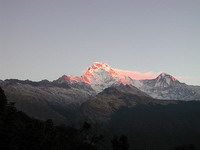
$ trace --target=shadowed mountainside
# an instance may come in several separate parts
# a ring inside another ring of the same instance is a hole
[[[130,108],[140,104],[146,104],[144,105],[155,104],[159,104],[166,105],[171,103],[175,103],[178,101],[169,100],[171,101],[163,100],[158,100],[151,97],[145,93],[141,91],[135,87],[126,85],[127,86],[122,85],[118,85],[118,86],[109,87],[91,99],[85,102],[81,105],[81,110],[84,116],[88,119],[93,122],[105,122],[109,120],[112,114],[113,114],[120,108],[124,106]]]
[[[27,81],[13,80],[7,80],[1,83],[3,90],[4,90],[9,102],[15,102],[16,108],[26,113],[30,116],[33,116],[39,119],[45,120],[51,118],[57,123],[68,123],[77,118],[76,114],[78,113],[80,105],[85,101],[92,97],[92,96],[96,94],[89,86],[85,85],[75,85],[75,86],[64,83],[60,84],[55,82],[44,81],[38,82]]]

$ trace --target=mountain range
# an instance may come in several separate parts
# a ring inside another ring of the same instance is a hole
[[[138,80],[134,77],[134,73],[131,77],[122,70],[112,68],[105,63],[96,62],[86,69],[85,73],[81,76],[64,75],[58,79],[53,81],[43,80],[38,82],[34,82],[29,80],[21,81],[23,80],[12,79],[0,80],[0,85],[3,89],[9,102],[15,102],[18,109],[27,113],[28,115],[36,117],[43,120],[50,118],[57,121],[57,123],[68,122],[68,120],[76,120],[80,114],[87,116],[91,119],[98,118],[100,121],[109,119],[109,116],[116,110],[122,106],[132,107],[133,106],[140,103],[147,104],[162,104],[175,103],[175,100],[182,100],[186,101],[195,100],[200,100],[200,86],[193,86],[182,83],[172,76],[166,73],[162,73],[154,79],[148,79]]]
[[[94,64],[89,67],[88,67],[83,76],[78,77],[80,76],[69,76],[65,75],[58,79],[56,82],[62,83],[66,83],[72,85],[77,85],[75,84],[82,85],[89,85],[96,93],[100,93],[101,92],[105,89],[111,86],[119,84],[125,85],[129,85],[137,87],[137,88],[146,93],[154,98],[162,99],[166,99],[171,100],[169,99],[178,100],[200,100],[200,86],[191,86],[186,84],[179,81],[174,77],[173,76],[166,73],[162,73],[157,77],[154,79],[135,80],[134,75],[130,76],[125,73],[125,71],[117,69],[111,68],[108,64],[104,63],[96,62]]]

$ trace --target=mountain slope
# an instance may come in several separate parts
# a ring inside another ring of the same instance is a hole
[[[137,80],[134,78],[138,78],[134,74],[134,72],[129,72],[117,69],[111,68],[108,64],[97,62],[95,62],[87,69],[85,73],[81,78],[82,81],[87,83],[98,93],[109,87],[113,85],[121,84],[126,85],[131,85],[136,87],[142,91],[145,92],[154,98],[170,100],[170,99],[177,100],[200,100],[200,86],[190,86],[177,80],[176,78],[166,73],[162,73],[157,77],[155,79]]]
[[[160,74],[156,79],[136,80],[138,76],[134,74],[134,72],[119,70],[120,69],[111,68],[107,63],[96,62],[86,69],[85,73],[81,76],[76,76],[64,75],[58,79],[54,81],[50,82],[48,80],[44,80],[39,82],[35,82],[27,80],[23,81],[14,79],[10,80],[0,81],[0,86],[4,89],[9,101],[15,102],[18,109],[23,111],[32,116],[37,117],[41,119],[47,119],[51,116],[52,117],[59,122],[63,120],[70,120],[76,118],[76,116],[72,116],[77,113],[81,104],[88,100],[97,95],[97,100],[102,93],[101,92],[108,88],[118,87],[117,89],[119,93],[116,93],[113,97],[119,101],[120,105],[125,102],[120,100],[119,96],[123,93],[123,95],[130,95],[127,88],[124,88],[128,91],[124,92],[119,87],[128,85],[130,87],[135,87],[140,90],[140,91],[149,95],[153,98],[160,99],[171,100],[200,100],[200,86],[192,86],[182,83],[169,74],[164,73]],[[101,97],[108,100],[112,95],[107,94],[107,97]],[[133,105],[133,102],[130,103]]]
[[[85,117],[91,121],[104,122],[109,120],[111,116],[111,115],[115,113],[115,111],[124,106],[125,107],[131,107],[135,106],[139,104],[146,104],[144,105],[153,104],[163,104],[174,103],[174,101],[170,101],[156,100],[151,97],[145,93],[141,91],[135,87],[126,85],[122,85],[118,86],[113,86],[106,89],[100,93],[96,96],[82,104],[81,109],[82,112]]]
[[[82,76],[78,76],[64,75],[58,79],[52,82],[44,81],[39,82],[23,81],[24,82],[31,85],[40,85],[49,84],[56,87],[67,88],[71,87],[81,89],[87,92],[91,91],[95,91],[96,93],[100,93],[105,89],[114,85],[122,84],[123,85],[131,85],[136,87],[149,95],[153,98],[171,100],[169,99],[178,100],[200,100],[200,86],[192,86],[182,83],[172,76],[166,73],[162,73],[154,79],[136,80],[137,76],[134,72],[121,70],[110,67],[108,64],[99,62],[94,62],[91,66],[87,68],[85,72]],[[4,81],[1,81],[0,84],[4,84]]]
[[[161,73],[156,79],[146,80],[141,80],[142,84],[143,85],[139,88],[143,91],[155,98],[161,99],[165,99],[184,100],[200,100],[200,94],[197,92],[200,91],[200,87],[196,87],[196,89],[191,86],[185,84],[180,82],[172,76],[168,74],[164,73]]]
[[[183,150],[183,149],[187,150],[192,149],[190,150],[195,150],[200,149],[200,142],[199,144],[200,136],[200,128],[199,130],[200,122],[200,101],[191,101],[187,102],[181,101],[176,101],[176,104],[162,105],[138,105],[134,107],[129,108],[123,107],[119,109],[112,115],[110,120],[107,124],[108,128],[107,129],[108,136],[115,134],[117,135],[124,134],[128,136],[131,149],[136,150],[134,149],[146,150],[144,149],[151,150]]]
[[[6,95],[9,102],[15,102],[16,104],[17,109],[18,109],[26,113],[31,116],[44,120],[51,118],[52,119],[58,123],[61,123],[66,122],[74,118],[75,113],[79,110],[80,105],[85,101],[91,97],[96,94],[91,88],[82,88],[82,86],[78,87],[78,85],[74,86],[69,85],[65,83],[64,84],[60,84],[56,82],[50,82],[46,81],[38,82],[25,81],[15,80],[7,80],[0,84],[1,85]]]
[[[79,77],[73,76],[64,76],[59,79],[60,82],[66,82],[72,84],[70,85],[77,84],[84,85],[88,85],[94,90],[98,93],[102,92],[105,89],[114,85],[122,84],[125,85],[131,85],[136,87],[142,91],[145,92],[154,98],[160,99],[164,99],[169,100],[169,99],[178,100],[200,100],[200,86],[190,86],[184,83],[182,83],[172,76],[166,73],[162,73],[157,77],[155,79],[135,80],[138,78],[136,74],[133,73],[135,72],[121,70],[113,68],[111,68],[108,64],[99,62],[95,62],[89,67],[88,67],[83,75]]]

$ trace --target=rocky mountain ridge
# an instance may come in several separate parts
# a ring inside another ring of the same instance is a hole
[[[154,98],[163,99],[185,100],[200,100],[200,86],[191,86],[186,84],[179,81],[174,77],[173,76],[166,73],[162,73],[154,79],[150,79],[136,80],[134,77],[134,73],[130,76],[127,74],[122,70],[111,68],[108,64],[99,62],[95,62],[89,67],[88,67],[83,75],[79,77],[73,76],[64,76],[58,79],[59,81],[64,83],[65,82],[73,85],[74,84],[80,84],[84,85],[85,84],[90,86],[97,93],[99,93],[105,89],[112,86],[113,85],[121,84],[126,85],[131,85],[136,87],[142,91],[145,92]]]
[[[38,82],[34,82],[29,80],[24,81],[15,79],[0,80],[0,85],[3,89],[7,97],[9,102],[16,102],[16,107],[27,114],[44,120],[50,118],[54,119],[57,122],[64,122],[68,120],[72,120],[77,118],[76,114],[79,113],[81,105],[85,105],[86,102],[88,110],[98,106],[96,103],[94,106],[90,107],[93,103],[92,99],[96,99],[99,104],[104,103],[109,105],[102,106],[102,112],[104,107],[110,107],[108,110],[112,112],[118,108],[116,105],[120,107],[125,105],[130,106],[136,105],[135,101],[143,103],[146,99],[150,100],[161,99],[156,101],[161,103],[161,100],[182,100],[186,101],[193,100],[200,100],[200,86],[191,86],[181,82],[169,74],[163,73],[154,79],[138,80],[134,79],[134,73],[132,77],[123,72],[123,70],[115,69],[104,63],[95,62],[95,63],[86,69],[85,73],[81,76],[73,76],[65,75],[54,81],[43,80]],[[127,95],[122,97],[126,100],[123,101],[120,95]],[[93,112],[98,112],[99,108]],[[86,109],[82,109],[87,114]],[[137,90],[136,94],[132,94]],[[128,96],[128,102],[126,101]]]
[[[45,120],[51,118],[57,123],[69,123],[69,121],[76,119],[76,114],[78,113],[80,105],[87,100],[97,94],[90,86],[77,84],[73,85],[65,83],[60,83],[56,81],[50,82],[46,80],[38,82],[33,82],[28,80],[24,81],[11,79],[13,80],[6,80],[0,83],[0,85],[4,90],[6,95],[9,102],[15,102],[16,108],[26,113],[30,116],[33,116],[39,119]]]

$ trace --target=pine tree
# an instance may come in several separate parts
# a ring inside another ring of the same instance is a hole
[[[7,100],[5,95],[4,92],[0,86],[0,114],[4,111],[5,107],[7,104]]]

